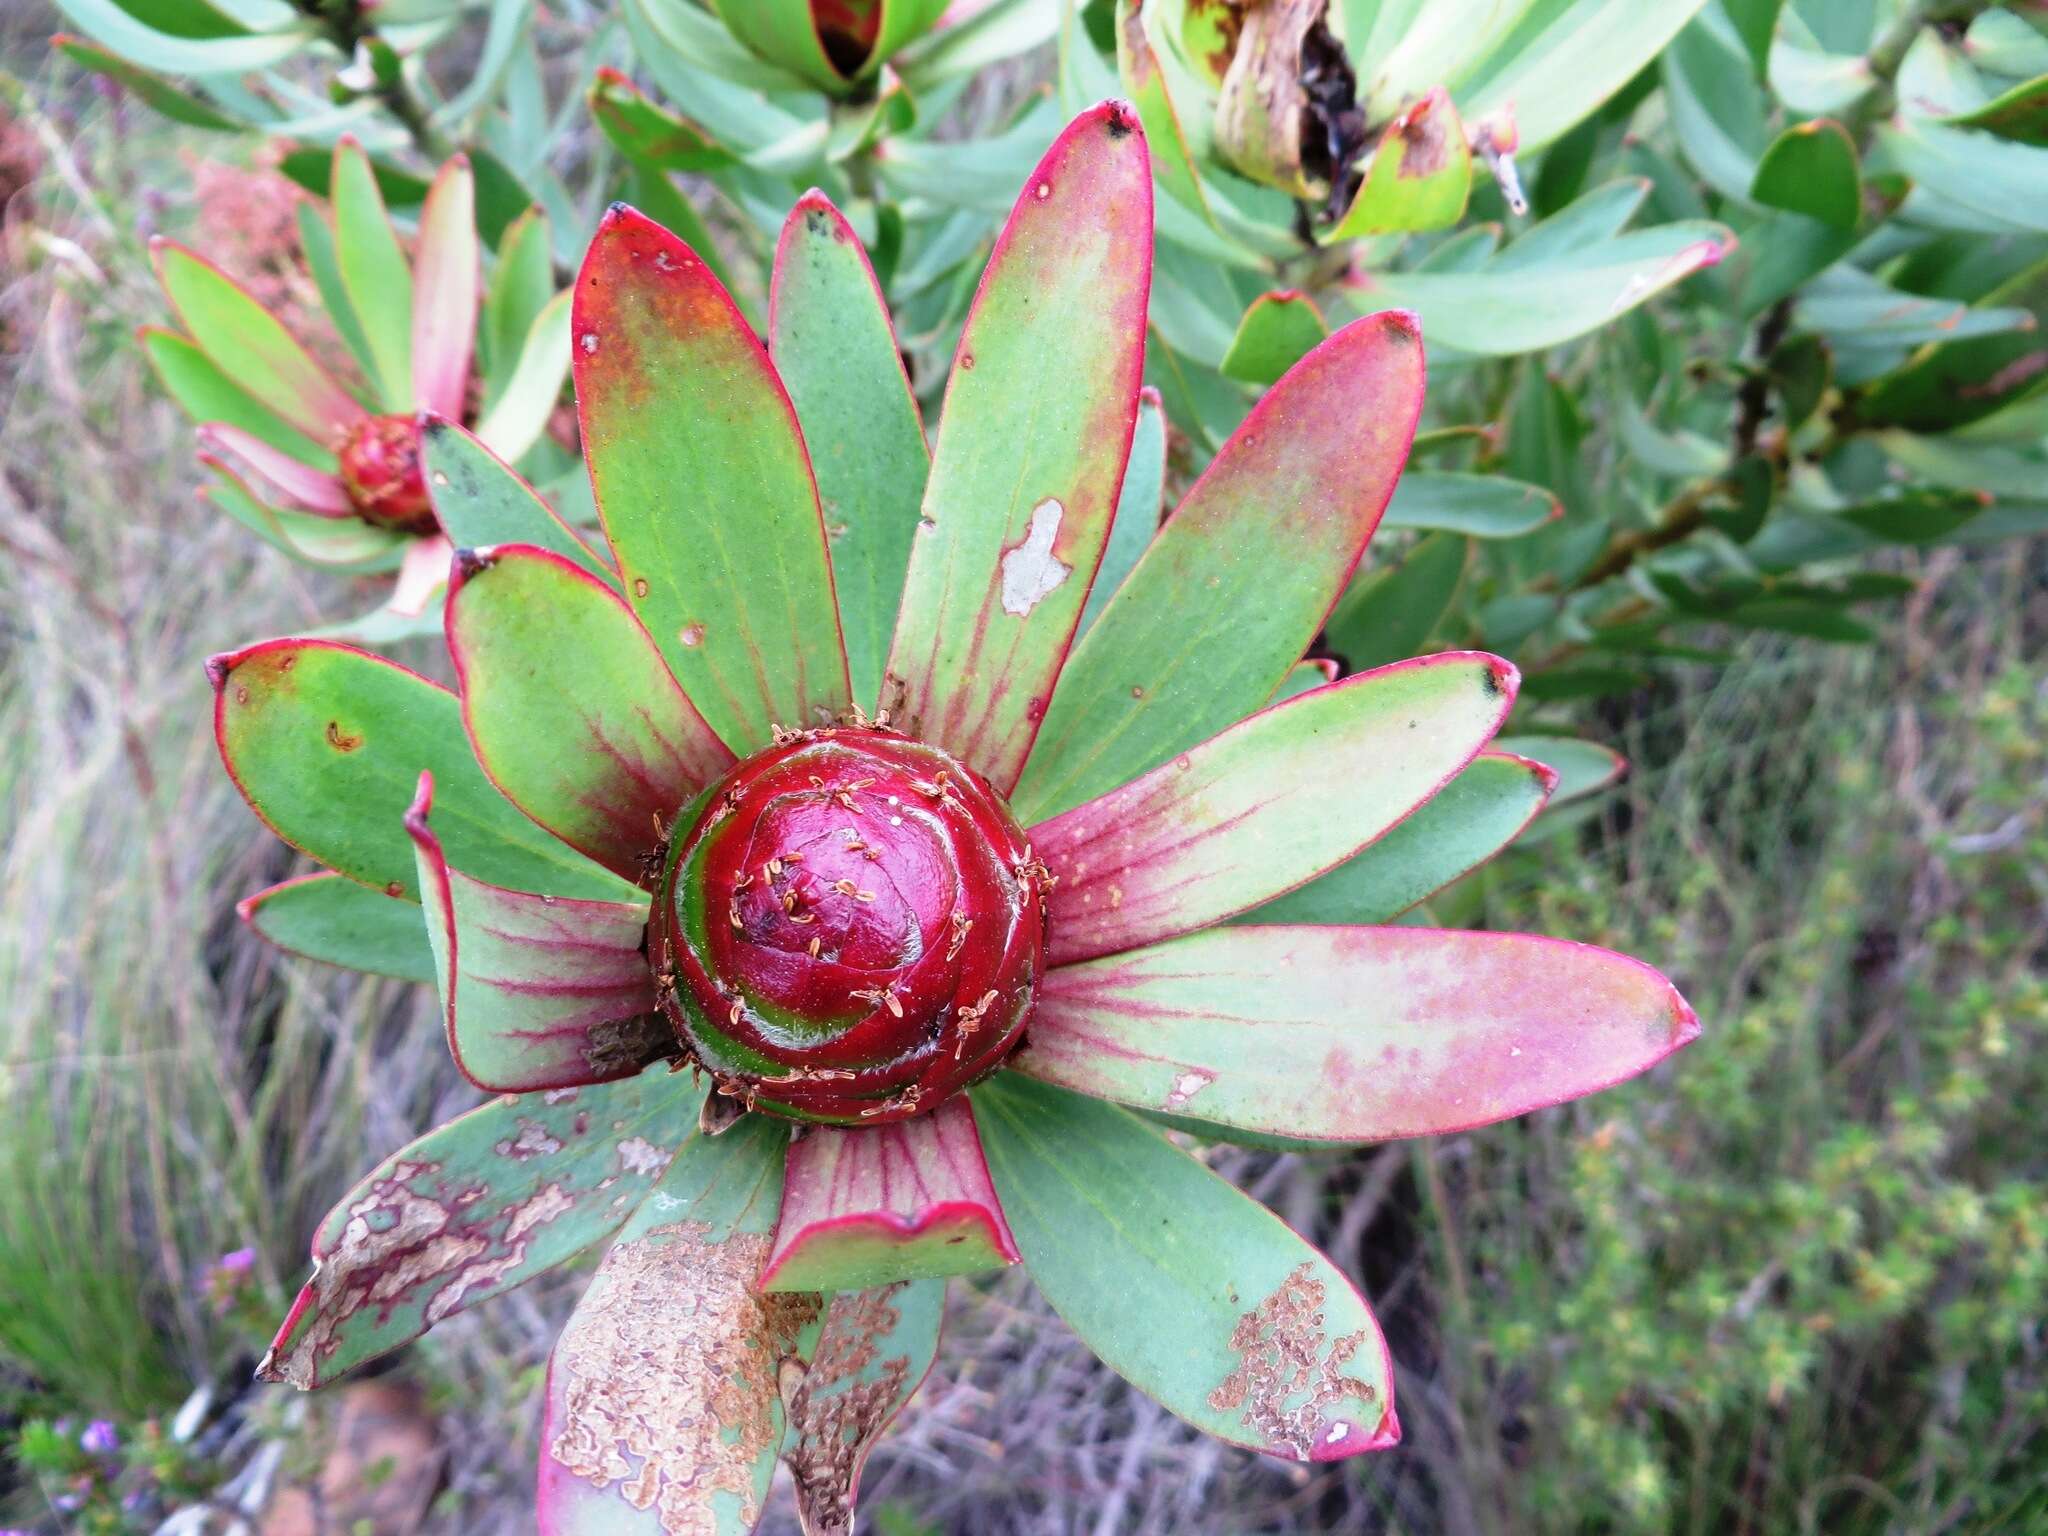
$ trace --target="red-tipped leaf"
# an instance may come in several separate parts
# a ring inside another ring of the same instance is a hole
[[[690,699],[729,747],[742,753],[769,743],[774,726],[809,727],[848,708],[850,693],[821,513],[797,417],[765,351],[716,277],[688,245],[635,210],[615,204],[600,224],[576,282],[572,324],[576,392],[585,450],[602,520],[633,604]]]
[[[1507,662],[1481,653],[1447,653],[1381,668],[1301,695],[1244,720],[1127,785],[1029,829],[1033,847],[1058,880],[1050,897],[1049,964],[1061,965],[1133,948],[1205,927],[1311,879],[1381,837],[1463,768],[1497,730],[1514,698],[1519,676]]]
[[[1467,1129],[1579,1097],[1636,1076],[1697,1036],[1698,1018],[1667,980],[1639,961],[1595,947],[1527,935],[1388,927],[1235,926],[1050,972],[1025,1050],[1011,1064],[1032,1076],[1090,1095],[1278,1136],[1318,1140],[1375,1141]]]
[[[494,886],[451,868],[430,823],[434,781],[425,772],[404,825],[415,846],[422,899],[451,1055],[464,1076],[486,1090],[519,1093],[586,1085],[633,1075],[650,1061],[675,1049],[674,1036],[657,1015],[654,983],[642,947],[647,911],[644,903],[547,898]]]
[[[312,467],[235,426],[217,421],[200,424],[196,434],[203,450],[240,461],[282,504],[330,518],[352,517],[354,509],[340,477]]]
[[[836,1291],[999,1268],[1019,1258],[988,1174],[972,1113],[965,1099],[957,1096],[931,1113],[882,1126],[850,1130],[816,1127],[790,1145],[784,1200],[774,1248],[760,1282],[769,1289]]]
[[[479,763],[506,797],[554,835],[631,881],[645,876],[679,809],[707,783],[731,766],[733,758],[680,689],[654,644],[624,601],[597,577],[563,556],[528,544],[459,554],[446,608],[447,639],[460,683],[464,721]]]
[[[476,335],[481,277],[481,253],[475,218],[474,178],[466,156],[456,155],[443,166],[430,187],[421,212],[414,266],[411,361],[414,409],[458,419],[462,417]]]
[[[1113,789],[1263,706],[1307,647],[1344,590],[1395,489],[1419,418],[1426,379],[1422,345],[1412,314],[1391,312],[1354,322],[1314,349],[1262,398],[1166,523],[1068,660],[1013,801],[1022,820],[1040,820]]]
[[[1015,784],[1042,718],[1108,537],[1135,422],[1150,274],[1152,190],[1144,139],[1132,107],[1108,101],[1083,113],[1068,126],[1031,175],[995,247],[967,320],[949,379],[924,503],[883,686],[882,703],[915,734],[952,750],[1006,791]]]

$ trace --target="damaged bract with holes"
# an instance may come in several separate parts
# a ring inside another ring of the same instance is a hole
[[[316,1269],[265,1361],[265,1375],[309,1388],[420,1335],[438,1320],[608,1243],[551,1362],[538,1516],[545,1533],[747,1531],[759,1519],[778,1457],[791,1465],[806,1530],[849,1532],[862,1462],[933,1361],[947,1278],[1022,1262],[1058,1312],[1120,1373],[1195,1426],[1265,1454],[1319,1462],[1391,1445],[1399,1435],[1385,1341],[1352,1279],[1194,1155],[1190,1143],[1353,1144],[1481,1125],[1621,1082],[1694,1038],[1696,1019],[1667,981],[1635,960],[1566,941],[1395,923],[1518,835],[1555,787],[1550,769],[1487,746],[1515,702],[1515,669],[1486,653],[1433,654],[1336,681],[1305,655],[1379,522],[1409,449],[1424,392],[1424,352],[1412,316],[1380,312],[1337,331],[1282,377],[1162,523],[1160,455],[1131,452],[1159,415],[1142,382],[1151,261],[1152,169],[1134,109],[1108,102],[1074,119],[1028,180],[981,279],[930,445],[860,241],[821,193],[802,199],[781,233],[765,347],[695,251],[626,206],[606,215],[574,287],[573,353],[582,442],[606,540],[587,544],[500,466],[471,464],[545,536],[454,553],[444,619],[456,690],[329,639],[272,640],[213,661],[219,747],[236,783],[268,827],[328,867],[244,903],[251,925],[301,955],[434,982],[460,1069],[497,1098],[393,1155],[336,1208],[315,1237]]]

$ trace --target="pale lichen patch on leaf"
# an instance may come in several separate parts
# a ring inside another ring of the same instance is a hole
[[[1052,553],[1065,510],[1057,499],[1049,497],[1033,507],[1024,541],[1004,553],[1001,562],[1001,602],[1004,612],[1023,618],[1044,598],[1059,587],[1071,574],[1073,568]]]
[[[771,1246],[767,1235],[739,1234],[713,1242],[700,1222],[661,1225],[612,1248],[556,1347],[554,1365],[560,1397],[546,1454],[572,1477],[617,1494],[635,1511],[653,1511],[665,1536],[718,1536],[716,1493],[737,1500],[740,1524],[749,1530],[759,1517],[755,1466],[778,1441],[775,1415],[781,1361],[794,1353],[798,1334],[816,1317],[821,1302],[815,1295],[762,1294],[753,1285]]]
[[[1259,1438],[1270,1452],[1302,1460],[1313,1459],[1319,1447],[1349,1438],[1350,1424],[1332,1417],[1328,1410],[1345,1401],[1372,1403],[1378,1395],[1372,1384],[1342,1372],[1368,1343],[1368,1334],[1362,1330],[1330,1340],[1325,1327],[1326,1287],[1310,1261],[1303,1261],[1271,1295],[1242,1315],[1229,1341],[1240,1363],[1208,1397],[1208,1406],[1220,1412],[1242,1409],[1241,1424]]]
[[[640,1137],[631,1137],[617,1143],[616,1151],[621,1167],[628,1173],[657,1177],[666,1170],[671,1156],[670,1152]]]
[[[537,1156],[550,1156],[562,1150],[563,1142],[538,1121],[521,1120],[516,1137],[502,1139],[496,1143],[494,1150],[499,1155],[523,1162]]]

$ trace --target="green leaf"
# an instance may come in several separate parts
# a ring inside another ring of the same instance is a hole
[[[754,1287],[780,1200],[786,1126],[751,1114],[719,1137],[691,1136],[678,1147],[667,1171],[621,1231],[555,1344],[548,1370],[538,1489],[539,1528],[553,1536],[748,1536],[760,1518],[786,1427],[779,1385],[783,1362],[799,1355],[799,1337],[821,1312],[821,1297],[768,1297]]]
[[[1263,387],[1274,383],[1331,334],[1314,301],[1296,289],[1281,289],[1261,294],[1245,311],[1219,369],[1226,377]]]
[[[1942,126],[1934,120],[1901,118],[1895,125],[1878,129],[1878,140],[1889,160],[1919,186],[1970,211],[1996,221],[1998,226],[2048,233],[2048,201],[2040,193],[2048,183],[2048,149],[1979,132]]]
[[[1799,324],[1821,332],[1840,345],[1905,347],[2020,331],[2032,331],[2036,323],[2030,310],[2012,305],[1993,308],[1974,307],[1948,299],[1906,294],[1856,267],[1844,264],[1833,267],[1806,286],[1799,300],[1795,316]]]
[[[1719,11],[1708,9],[1683,30],[1660,60],[1661,77],[1678,148],[1714,191],[1739,203],[1747,201],[1768,145],[1767,106],[1742,42]]]
[[[1564,208],[1518,235],[1514,242],[1492,260],[1490,270],[1500,272],[1539,268],[1553,262],[1573,260],[1577,251],[1617,237],[1641,207],[1653,186],[1647,177],[1632,176],[1615,179],[1580,195]]]
[[[137,335],[162,386],[195,423],[221,422],[242,430],[311,467],[332,474],[338,469],[335,456],[327,447],[279,418],[220,370],[193,341],[174,332],[154,326],[142,328]]]
[[[1761,599],[1738,606],[1721,617],[1724,621],[1741,628],[1761,630],[1841,643],[1864,643],[1876,639],[1875,631],[1832,606],[1792,600]]]
[[[872,709],[881,698],[883,667],[897,613],[931,460],[918,407],[910,389],[894,328],[866,253],[850,224],[823,193],[813,190],[799,200],[783,226],[774,266],[769,329],[769,351],[796,410],[825,517],[835,590],[855,697]]]
[[[637,212],[616,204],[603,219],[577,280],[572,330],[577,401],[592,484],[629,599],[691,701],[727,745],[742,753],[767,745],[776,726],[805,727],[837,716],[851,700],[819,501],[794,410],[769,358],[724,289],[690,247]]]
[[[279,837],[351,879],[417,901],[416,861],[402,822],[422,771],[431,771],[439,788],[451,857],[480,879],[551,895],[630,900],[634,891],[537,827],[498,794],[471,757],[455,695],[396,664],[343,645],[317,640],[273,640],[209,660],[208,671],[216,692],[215,735],[228,772],[253,810]]]
[[[224,460],[202,451],[198,461],[214,473],[217,479],[197,493],[268,543],[297,561],[350,573],[379,573],[394,569],[418,540],[412,536],[378,528],[352,517],[334,517],[275,507],[257,497]]]
[[[160,237],[150,243],[158,277],[188,334],[223,376],[316,443],[328,442],[363,415],[362,407],[310,357],[286,328],[222,271],[185,248]]]
[[[344,285],[375,364],[373,378],[383,411],[408,414],[415,409],[412,375],[413,274],[387,212],[367,155],[352,138],[346,138],[335,150],[332,179],[337,261]]]
[[[1026,825],[1114,789],[1261,706],[1313,640],[1378,523],[1405,457],[1422,404],[1424,361],[1412,317],[1394,312],[1356,322],[1331,338],[1264,396],[1166,523],[1069,659],[1011,804]]]
[[[1134,947],[1200,928],[1267,900],[1334,867],[1386,833],[1464,767],[1498,727],[1513,699],[1517,678],[1509,664],[1477,653],[1447,653],[1365,673],[1264,710],[1125,786],[1031,828],[1031,843],[1059,880],[1049,903],[1049,964],[1058,965]]]
[[[1728,15],[1749,56],[1757,78],[1761,81],[1767,78],[1772,41],[1785,0],[1723,0],[1723,8]]]
[[[1214,221],[1191,144],[1172,94],[1172,82],[1153,48],[1144,22],[1144,0],[1115,0],[1116,60],[1123,87],[1138,111],[1152,154],[1155,177],[1161,189],[1213,226]],[[1191,111],[1206,111],[1206,103],[1192,99],[1186,104]]]
[[[1324,625],[1329,647],[1344,658],[1351,671],[1365,671],[1418,654],[1450,606],[1467,567],[1470,546],[1463,536],[1440,532],[1417,541],[1394,566],[1374,571],[1360,570]]]
[[[1471,191],[1472,165],[1466,130],[1449,95],[1441,86],[1432,86],[1389,121],[1364,164],[1363,178],[1348,209],[1334,226],[1317,236],[1324,244],[1384,233],[1435,230],[1453,225],[1463,216]]]
[[[811,0],[715,0],[711,7],[739,41],[752,51],[799,76],[818,89],[834,96],[846,93],[850,83],[824,48]]]
[[[1992,502],[1985,492],[1953,492],[1921,489],[1910,490],[1891,498],[1858,504],[1833,514],[1844,522],[1887,542],[1910,544],[1937,543],[1980,515]]]
[[[1109,540],[1076,632],[1076,640],[1086,633],[1123,584],[1162,525],[1167,443],[1165,412],[1159,391],[1149,386],[1141,390],[1139,412]]]
[[[1929,340],[1903,366],[1869,384],[1854,404],[1857,419],[1871,423],[1908,427],[1923,433],[1940,433],[1989,417],[2004,407],[2048,388],[2048,344],[2040,330],[2048,321],[2048,262],[2041,262],[1991,289],[1980,302],[1987,309],[2024,308],[2035,320],[2032,326],[1985,337]]]
[[[1006,1072],[973,1092],[992,1174],[1035,1283],[1061,1317],[1111,1368],[1195,1427],[1232,1443],[1299,1460],[1332,1459],[1392,1445],[1398,1440],[1389,1361],[1377,1324],[1352,1282],[1276,1217],[1125,1110],[1072,1096]]]
[[[558,293],[537,313],[501,394],[476,423],[476,437],[506,460],[520,460],[540,441],[561,399],[571,366],[571,294]]]
[[[115,81],[160,113],[175,122],[212,131],[239,132],[244,125],[193,94],[95,44],[62,34],[51,39],[53,46],[87,70]]]
[[[269,69],[305,49],[315,38],[310,22],[259,34],[196,38],[177,35],[145,23],[111,0],[59,0],[57,9],[82,32],[120,57],[152,70],[189,76],[229,76]]]
[[[1402,476],[1383,520],[1383,526],[1447,531],[1482,538],[1513,538],[1533,531],[1564,515],[1557,497],[1539,487],[1498,476],[1443,472],[1415,471]]]
[[[436,1322],[566,1263],[616,1229],[654,1183],[672,1148],[693,1128],[704,1090],[660,1066],[637,1078],[603,1087],[496,1099],[438,1128],[386,1159],[326,1216],[312,1241],[315,1273],[300,1293],[259,1371],[263,1377],[309,1390],[418,1337]]]
[[[734,156],[699,125],[650,101],[622,72],[601,67],[587,95],[590,113],[617,151],[631,161],[661,170],[700,172],[726,168],[736,163]]]
[[[1493,357],[1549,348],[1601,327],[1696,271],[1721,261],[1734,247],[1733,237],[1723,225],[1691,221],[1626,233],[1529,268],[1469,273],[1418,272],[1354,274],[1343,290],[1343,302],[1355,312],[1397,304],[1416,310],[1429,343]]]
[[[373,890],[330,872],[293,878],[246,898],[235,908],[241,920],[269,942],[290,953],[324,963],[416,982],[431,982],[436,971],[418,905]]]
[[[430,822],[433,794],[432,775],[424,774],[404,825],[414,844],[426,921],[451,1056],[464,1076],[484,1090],[518,1093],[574,1087],[635,1075],[652,1060],[676,1052],[675,1034],[658,1013],[654,980],[644,948],[648,902],[569,900],[506,890],[451,868]]]
[[[616,589],[619,580],[601,556],[551,510],[524,480],[472,434],[442,417],[429,417],[420,431],[423,471],[440,525],[455,548],[479,549],[504,544],[531,544],[569,559]]]
[[[1513,754],[1547,766],[1558,776],[1548,804],[1554,806],[1566,803],[1614,784],[1627,771],[1627,760],[1605,746],[1575,738],[1546,735],[1509,735],[1496,738],[1492,744],[1493,751]]]
[[[499,244],[496,264],[488,283],[481,318],[479,348],[486,384],[483,404],[487,411],[505,390],[539,313],[555,295],[551,224],[544,209],[535,204],[512,221]]]
[[[1030,176],[995,248],[964,328],[945,398],[927,489],[887,668],[882,703],[914,734],[954,752],[1007,792],[1022,771],[1108,537],[1137,410],[1151,244],[1151,185],[1143,136],[1128,108],[1113,101],[1088,110],[1070,123]]]
[[[279,162],[280,171],[305,190],[324,200],[332,201],[334,158],[331,153],[314,148],[289,151]],[[427,180],[388,162],[372,159],[372,171],[379,193],[390,208],[416,209],[423,203],[429,184]]]
[[[1820,118],[1788,127],[1771,142],[1757,167],[1750,194],[1758,203],[1811,217],[1838,229],[1855,229],[1862,213],[1861,177],[1855,145],[1846,129],[1832,119]]]
[[[1661,55],[1675,36],[1700,10],[1705,0],[1545,0],[1526,9],[1518,27],[1462,80],[1448,80],[1468,121],[1480,122],[1505,108],[1513,111],[1524,153],[1551,143],[1604,104]]]
[[[1491,859],[1517,837],[1549,800],[1555,776],[1545,765],[1521,762],[1490,747],[1427,801],[1378,840],[1326,873],[1232,919],[1236,923],[1382,923],[1390,921]]]
[[[870,1449],[921,1385],[936,1355],[945,1305],[945,1282],[928,1281],[832,1295],[799,1383],[786,1401],[788,1424],[782,1453],[793,1475],[799,1521],[805,1532],[852,1533],[861,1472]]]
[[[2048,146],[2048,76],[2038,76],[2013,86],[1985,104],[1970,111],[1944,119],[1955,127],[1983,129],[2003,138],[2038,147]]]
[[[371,377],[376,365],[341,277],[332,228],[327,216],[311,201],[301,201],[296,209],[295,220],[306,265],[315,282],[321,305],[363,377]]]
[[[1368,1142],[1470,1129],[1576,1098],[1635,1076],[1698,1036],[1698,1020],[1669,982],[1641,962],[1591,946],[1519,934],[1442,931],[1416,927],[1227,926],[1162,945],[1049,971],[1025,1047],[1008,1064],[1017,1071],[1075,1092],[1274,1135]]]
[[[448,646],[460,684],[463,718],[478,762],[503,795],[545,829],[630,882],[646,876],[679,809],[731,766],[734,758],[688,700],[625,601],[603,582],[562,557],[529,545],[458,551],[446,606]]]
[[[907,1280],[940,1278],[1002,1268],[1019,1258],[989,1177],[973,1115],[965,1098],[954,1097],[929,1114],[888,1124],[849,1130],[817,1125],[790,1146],[785,1191],[774,1247],[760,1278],[762,1289],[782,1291],[850,1291]]]

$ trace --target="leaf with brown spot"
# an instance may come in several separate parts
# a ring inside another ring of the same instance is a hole
[[[1032,1278],[1055,1310],[1115,1371],[1195,1427],[1236,1444],[1302,1461],[1325,1461],[1390,1446],[1398,1440],[1390,1362],[1377,1324],[1356,1286],[1277,1217],[1125,1110],[1004,1073],[973,1091],[975,1108],[994,1181]]]
[[[693,1127],[701,1090],[659,1066],[638,1078],[598,1087],[499,1098],[430,1132],[387,1159],[328,1214],[312,1241],[315,1274],[300,1292],[260,1369],[264,1378],[310,1389],[418,1337],[443,1318],[565,1263],[618,1227],[653,1183],[661,1159],[621,1155],[621,1137],[660,1150],[677,1146]]]
[[[556,1344],[550,1365],[542,1439],[537,1511],[540,1536],[742,1536],[758,1522],[786,1425],[780,1381],[823,1305],[815,1293],[766,1295],[755,1287],[780,1199],[786,1126],[750,1115],[722,1137],[690,1136],[611,1249]]]
[[[805,1536],[849,1536],[853,1529],[859,1480],[867,1455],[895,1416],[916,1392],[935,1358],[944,1310],[945,1282],[930,1279],[835,1295],[826,1309],[821,1330],[800,1374],[792,1369],[785,1395],[788,1423],[783,1453],[794,1478],[799,1519]]]

